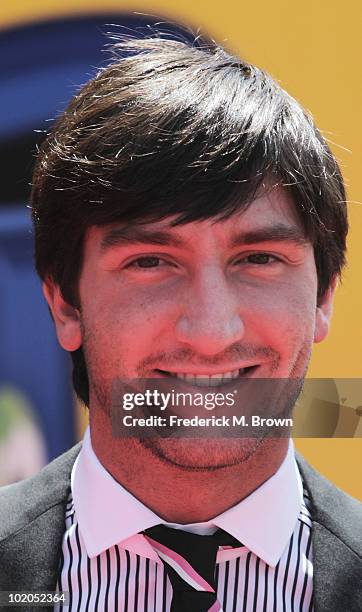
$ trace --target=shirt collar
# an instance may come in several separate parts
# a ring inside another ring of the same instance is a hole
[[[82,449],[73,467],[71,479],[71,486],[77,520],[89,556],[94,557],[117,543],[132,541],[132,550],[156,559],[158,555],[150,553],[150,548],[145,538],[135,536],[144,530],[157,524],[166,522],[136,498],[113,478],[101,464],[92,447],[88,428],[84,437]],[[287,455],[276,473],[248,497],[208,522],[189,525],[181,525],[177,527],[199,533],[210,533],[212,528],[219,527],[231,534],[269,565],[276,566],[294,530],[302,504],[302,483],[294,457],[293,443],[290,441]]]

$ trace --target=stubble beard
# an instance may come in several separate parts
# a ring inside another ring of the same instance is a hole
[[[203,437],[197,438],[184,437],[175,439],[158,437],[148,437],[140,440],[141,444],[160,460],[186,471],[214,471],[233,467],[248,462],[263,445],[269,441],[275,442],[289,437],[289,429],[265,426],[258,429],[257,433],[252,437],[247,437],[244,432],[241,438],[234,435],[226,437],[207,437],[207,430],[202,429]],[[282,400],[277,403],[275,415],[279,418],[290,418],[297,400],[302,390],[306,369],[304,375],[295,379],[294,385],[287,385],[288,393],[284,393]]]
[[[142,438],[127,439],[127,444],[136,447],[140,445],[145,448],[161,461],[186,471],[214,471],[242,464],[248,461],[266,441],[273,437],[273,433],[270,428],[264,428],[257,437],[208,437],[204,436],[199,438],[167,438],[158,436]],[[112,380],[100,377],[102,366],[94,356],[91,338],[84,332],[83,339],[83,346],[89,379],[90,393],[90,410],[101,410],[111,420],[113,384]],[[290,378],[298,378],[300,384],[293,387],[293,392],[283,398],[283,404],[278,409],[278,414],[287,417],[291,416],[295,403],[301,392],[311,353],[311,344],[306,340],[298,354],[290,370]]]

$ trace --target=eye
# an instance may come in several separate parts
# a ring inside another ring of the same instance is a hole
[[[282,261],[277,257],[268,253],[259,252],[261,253],[254,253],[246,256],[236,261],[236,264],[247,263],[257,265],[266,265]]]
[[[130,262],[127,266],[127,268],[133,267],[134,268],[140,268],[144,269],[151,268],[155,268],[160,267],[161,264],[165,264],[165,262],[160,258],[156,256],[142,256]]]
[[[178,268],[177,264],[167,259],[162,256],[155,255],[149,254],[151,255],[141,255],[124,264],[124,269],[128,269],[135,272],[138,271],[152,272],[155,271],[165,272],[171,268]]]

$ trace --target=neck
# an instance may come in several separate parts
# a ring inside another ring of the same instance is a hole
[[[286,455],[288,447],[289,438],[267,439],[256,445],[255,440],[210,439],[206,440],[191,439],[174,440],[166,450],[151,439],[144,442],[133,438],[116,438],[112,435],[110,419],[102,410],[91,411],[91,436],[93,449],[103,466],[120,484],[165,521],[183,524],[207,521],[235,505],[249,495],[274,474],[280,466]],[[175,461],[169,457],[190,457],[197,452],[207,458],[218,448],[224,452],[242,443],[246,446],[249,441],[249,447],[241,461],[228,460],[222,462],[222,466],[202,464],[198,460],[197,467],[187,465],[185,461]]]

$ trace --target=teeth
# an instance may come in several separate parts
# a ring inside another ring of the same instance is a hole
[[[240,374],[244,373],[244,369],[239,369],[227,372],[213,375],[209,376],[205,375],[196,375],[180,373],[172,374],[182,380],[184,380],[191,384],[202,387],[213,387],[220,386],[231,380],[238,378]]]

